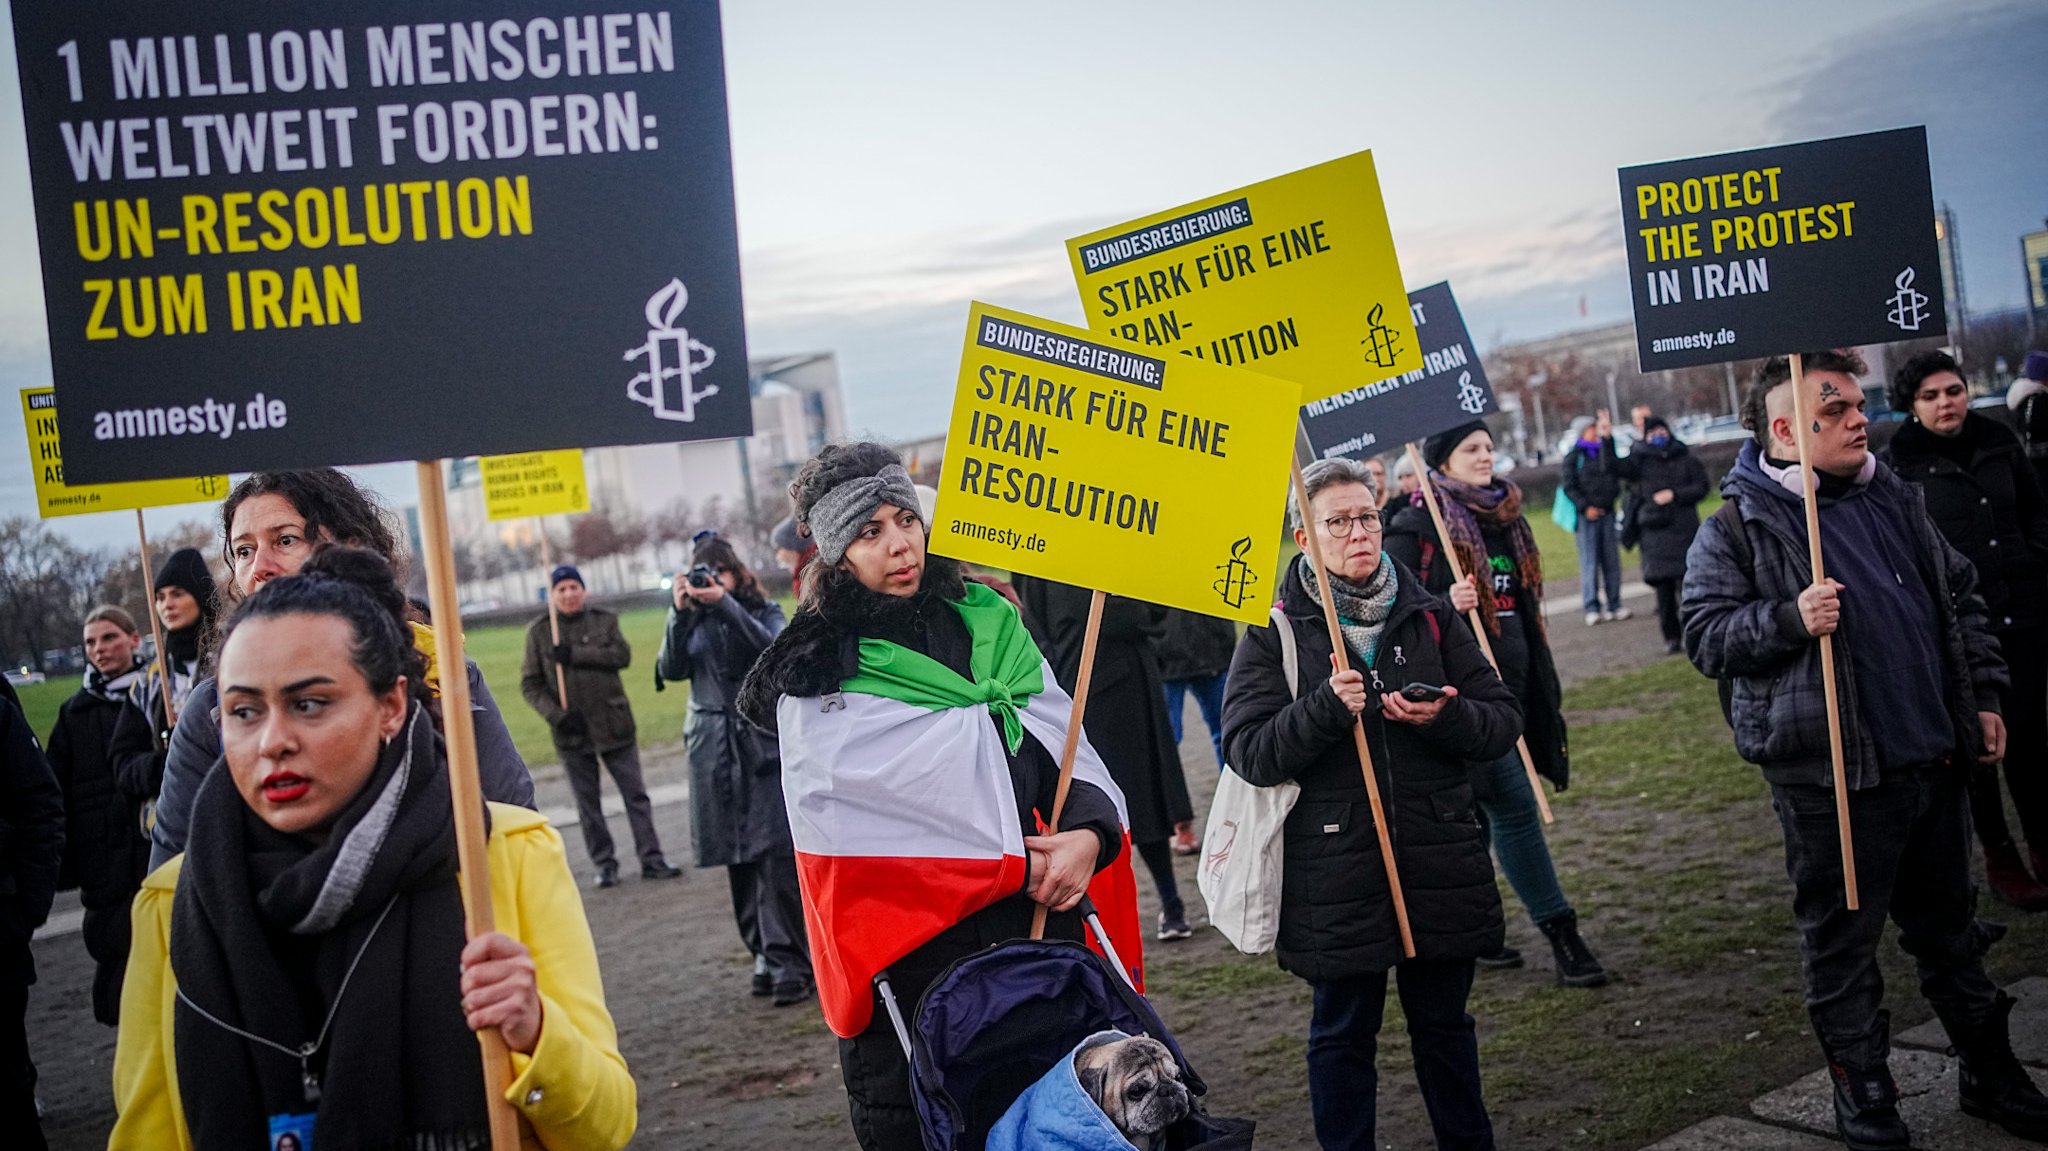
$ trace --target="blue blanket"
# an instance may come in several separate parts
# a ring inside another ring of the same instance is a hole
[[[1096,1042],[1127,1038],[1121,1031],[1107,1031],[1088,1036],[1018,1098],[993,1128],[986,1144],[988,1151],[1133,1151],[1133,1146],[1079,1084],[1074,1068],[1074,1053]]]

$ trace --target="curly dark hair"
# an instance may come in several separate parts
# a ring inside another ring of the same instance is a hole
[[[756,576],[741,559],[732,544],[722,537],[713,535],[705,538],[693,549],[692,564],[710,566],[715,571],[731,572],[734,576],[736,587],[732,594],[750,609],[757,610],[765,605],[766,597]]]
[[[331,468],[314,469],[252,473],[235,486],[221,506],[221,533],[223,556],[232,574],[234,566],[231,541],[235,514],[244,502],[259,495],[274,494],[283,498],[303,517],[309,540],[324,540],[370,549],[387,560],[396,577],[402,570],[402,557],[389,515],[378,500],[346,474]]]
[[[846,481],[875,475],[891,464],[902,465],[902,457],[890,447],[870,441],[828,445],[802,466],[789,486],[788,493],[793,503],[796,522],[805,535],[809,534],[808,513],[823,495]]]
[[[352,630],[351,660],[375,694],[387,691],[404,675],[414,697],[425,699],[425,660],[414,644],[407,620],[408,605],[390,562],[373,550],[329,543],[320,546],[296,574],[269,581],[243,602],[223,631],[221,647],[245,621],[293,615],[331,615],[345,620]]]
[[[1911,416],[1921,386],[1928,377],[1943,372],[1954,373],[1967,384],[1967,377],[1959,363],[1949,354],[1937,350],[1923,352],[1912,356],[1892,374],[1887,400],[1892,408]]]
[[[1759,448],[1767,449],[1771,446],[1768,395],[1791,378],[1791,365],[1788,357],[1773,357],[1763,362],[1743,401],[1740,425],[1751,432]],[[1831,349],[1801,353],[1802,374],[1825,371],[1841,373],[1856,378],[1864,376],[1869,369],[1859,354],[1849,349]]]

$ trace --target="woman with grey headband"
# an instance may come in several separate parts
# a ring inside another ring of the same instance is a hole
[[[1123,840],[1122,798],[1084,739],[1058,833],[1037,835],[1037,813],[1051,814],[1069,703],[1009,601],[981,584],[965,582],[957,562],[925,553],[927,530],[912,483],[894,452],[876,443],[833,445],[805,464],[790,488],[797,520],[818,548],[803,574],[803,603],[748,676],[738,698],[742,715],[777,734],[822,1012],[837,1035],[853,1130],[862,1148],[916,1151],[924,1146],[910,1092],[908,1063],[871,982],[885,968],[897,1002],[910,1006],[952,961],[1029,931],[1036,903],[1049,907],[1047,937],[1080,940],[1083,928],[1076,908],[1094,874],[1118,858]]]

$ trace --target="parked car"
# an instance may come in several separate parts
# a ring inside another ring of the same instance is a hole
[[[18,669],[9,669],[4,673],[8,682],[16,686],[22,686],[45,683],[46,677],[43,672],[31,670],[25,666]]]

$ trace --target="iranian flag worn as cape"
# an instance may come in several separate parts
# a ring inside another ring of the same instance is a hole
[[[857,1036],[871,1023],[874,976],[964,917],[1023,890],[1027,865],[1006,752],[1032,737],[1056,759],[1064,746],[1072,705],[1007,599],[971,580],[958,609],[972,637],[970,682],[935,660],[887,641],[862,639],[858,673],[831,696],[781,698],[777,710],[786,796],[821,1007],[828,1025],[841,1037]],[[1122,795],[1084,735],[1078,745],[1073,775],[1108,794],[1125,829],[1122,853],[1090,883],[1089,894],[1136,986],[1143,989],[1141,944],[1127,815]]]

